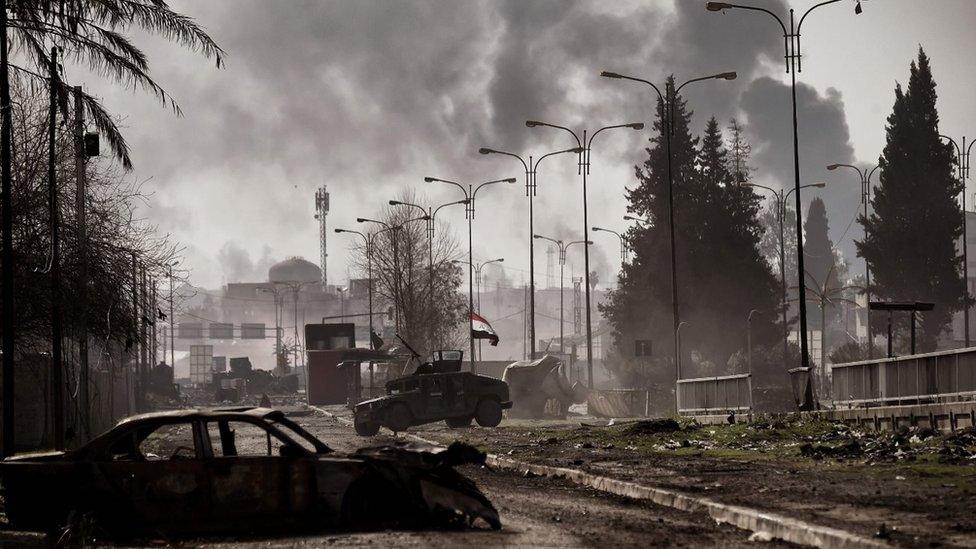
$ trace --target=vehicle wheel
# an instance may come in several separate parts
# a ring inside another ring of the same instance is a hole
[[[365,422],[355,421],[354,425],[355,431],[358,435],[363,436],[374,436],[378,434],[379,428],[379,424],[372,422]]]
[[[455,428],[460,428],[469,427],[473,419],[472,415],[463,417],[448,418],[445,420],[448,427]]]
[[[475,414],[475,418],[480,426],[487,427],[493,427],[498,426],[502,418],[502,409],[500,403],[496,400],[489,398],[485,398],[478,402]]]
[[[411,425],[412,415],[407,406],[401,403],[397,403],[392,406],[386,411],[384,424],[390,429],[395,432],[400,432],[404,431]]]

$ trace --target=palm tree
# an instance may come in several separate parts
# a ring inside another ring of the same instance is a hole
[[[170,9],[165,0],[7,0],[9,40],[14,52],[21,53],[28,66],[10,64],[9,68],[17,72],[41,78],[50,64],[50,45],[64,49],[64,58],[82,64],[131,88],[140,88],[154,95],[181,116],[180,107],[163,87],[150,76],[148,58],[123,32],[135,27],[177,43],[214,60],[218,69],[224,65],[224,52],[208,34],[191,18]],[[109,113],[92,97],[85,94],[83,98],[85,108],[97,128],[105,137],[114,155],[128,171],[132,166],[128,145]],[[67,111],[66,92],[61,107]]]
[[[142,88],[172,107],[178,116],[182,113],[172,97],[149,75],[148,58],[122,33],[134,27],[190,48],[215,61],[218,68],[223,65],[224,52],[191,18],[173,11],[164,0],[4,0],[0,12],[0,196],[0,235],[2,239],[0,298],[2,305],[2,378],[3,384],[2,428],[3,436],[0,454],[5,457],[13,454],[15,329],[14,310],[14,255],[13,251],[11,147],[12,122],[10,92],[10,71],[44,80],[48,67],[55,67],[47,48],[61,47],[65,57],[76,63],[86,63],[90,69],[132,88]],[[127,143],[110,115],[94,98],[82,93],[82,104],[96,127],[104,136],[113,154],[127,171],[133,167]],[[59,82],[54,82],[61,111],[67,112],[67,88]],[[10,47],[26,61],[25,66],[10,64],[9,59]]]

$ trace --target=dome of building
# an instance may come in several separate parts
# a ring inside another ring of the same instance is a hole
[[[277,263],[270,267],[268,277],[268,281],[274,283],[294,282],[309,283],[314,283],[321,282],[321,269],[316,265],[300,257],[293,257]]]

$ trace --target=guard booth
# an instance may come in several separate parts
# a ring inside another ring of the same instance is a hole
[[[361,389],[359,381],[359,364],[368,361],[389,361],[388,353],[355,347],[355,328],[353,323],[338,323],[336,324],[306,324],[305,329],[308,376],[307,397],[309,405],[323,405],[346,404],[355,399]]]

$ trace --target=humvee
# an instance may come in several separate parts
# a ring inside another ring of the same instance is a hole
[[[500,423],[503,409],[511,408],[508,383],[496,378],[460,371],[463,352],[459,350],[441,350],[433,352],[429,360],[417,365],[411,372],[408,368],[402,377],[389,381],[385,387],[387,395],[362,402],[354,407],[354,424],[357,434],[364,436],[374,436],[382,425],[396,432],[404,431],[409,427],[444,420],[450,428],[468,427],[474,419],[480,426],[493,427]]]

